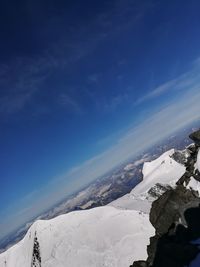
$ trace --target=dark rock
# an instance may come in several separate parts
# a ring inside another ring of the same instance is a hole
[[[190,172],[186,171],[183,175],[177,182],[176,184],[179,185],[184,185],[185,184],[187,186],[190,180],[190,178],[192,174]]]
[[[192,175],[196,180],[200,181],[200,173],[196,170],[195,169],[195,164],[197,160],[197,157],[199,149],[197,145],[192,144],[186,149],[189,150],[190,150],[189,155],[185,163],[186,171],[176,184],[179,185],[187,185],[189,182]]]
[[[184,152],[179,151],[175,151],[171,157],[177,162],[183,165],[187,162],[187,160],[186,153]]]
[[[166,233],[171,225],[173,224],[171,223],[178,223],[179,218],[183,218],[183,212],[189,207],[193,206],[193,205],[197,206],[200,201],[198,197],[194,191],[186,189],[185,187],[180,185],[181,186],[178,186],[174,189],[167,190],[159,199],[153,202],[150,214],[150,221],[155,228],[157,233],[160,235]]]
[[[187,149],[189,153],[193,153],[196,152],[196,145],[194,144],[190,144],[187,148]]]
[[[157,267],[180,267],[189,266],[190,262],[195,259],[200,252],[199,245],[190,243],[191,241],[200,238],[200,231],[199,227],[200,219],[200,206],[195,208],[191,208],[187,209],[184,213],[185,220],[187,228],[182,225],[178,225],[176,229],[175,233],[170,233],[170,231],[159,238],[157,244],[155,257],[153,262],[154,263],[146,266]]]
[[[172,156],[173,159],[180,163],[185,165],[186,171],[177,183],[177,187],[175,189],[171,188],[167,188],[167,190],[162,190],[162,184],[159,191],[165,192],[159,196],[154,188],[148,192],[159,198],[153,202],[150,214],[150,221],[155,229],[155,236],[150,238],[150,243],[147,248],[148,257],[146,261],[147,262],[141,261],[134,262],[133,267],[180,267],[189,266],[189,264],[200,252],[200,246],[191,243],[191,241],[200,238],[200,200],[198,192],[191,189],[187,189],[185,186],[190,182],[191,177],[193,177],[200,182],[200,172],[195,169],[195,165],[200,145],[200,130],[191,134],[190,137],[195,143],[187,147],[186,151],[188,156],[182,152],[175,152]]]
[[[155,198],[156,198],[160,197],[163,193],[172,188],[168,185],[163,185],[159,183],[156,184],[156,185],[151,188],[148,192],[148,196],[149,195]]]
[[[200,201],[196,192],[195,191],[186,189],[184,186],[180,185],[175,189],[171,189],[167,191],[157,200],[153,202],[150,214],[150,221],[154,227],[156,231],[156,236],[150,239],[150,244],[147,249],[148,257],[147,261],[149,265],[153,263],[157,246],[158,246],[158,242],[162,236],[169,232],[172,234],[175,232],[176,228],[175,226],[179,223],[180,220],[184,222],[185,221],[184,214],[185,210],[191,207],[195,207],[199,205]]]
[[[196,180],[200,182],[200,173],[198,169],[196,169],[193,175],[193,176]]]
[[[133,263],[134,264],[129,267],[147,267],[147,263],[144,261],[137,261]]]
[[[41,267],[41,258],[40,251],[40,247],[37,237],[37,233],[35,232],[34,242],[33,247],[32,260],[31,267]]]
[[[194,141],[197,146],[200,146],[200,130],[196,131],[189,135],[189,138]]]

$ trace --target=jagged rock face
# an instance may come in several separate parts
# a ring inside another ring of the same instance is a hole
[[[182,153],[174,153],[173,158],[186,166],[186,171],[179,180],[175,189],[169,188],[156,200],[152,204],[150,215],[150,222],[154,227],[156,232],[155,236],[150,238],[150,244],[147,248],[148,256],[147,261],[138,261],[133,263],[132,267],[181,267],[188,266],[191,261],[195,258],[200,251],[197,245],[191,243],[191,241],[200,238],[200,199],[197,191],[186,188],[192,177],[198,181],[200,181],[200,173],[195,167],[200,146],[200,129],[189,136],[195,143],[186,148],[187,155],[186,159]]]
[[[190,152],[186,151],[181,152],[183,151],[175,151],[173,155],[172,156],[173,159],[177,162],[183,165],[187,162],[187,154]]]
[[[196,207],[200,204],[200,200],[197,194],[193,190],[189,190],[182,186],[177,186],[176,189],[172,189],[167,191],[157,200],[153,203],[152,208],[150,214],[150,221],[155,228],[157,234],[152,238],[150,240],[150,244],[147,249],[148,253],[148,257],[147,261],[149,266],[153,265],[159,242],[160,238],[170,231],[170,234],[174,234],[176,230],[176,226],[180,222],[186,224],[185,220],[184,213],[188,208],[192,207]],[[174,250],[176,247],[174,245]]]
[[[196,257],[199,252],[199,250],[196,245],[190,244],[190,241],[200,236],[200,231],[196,231],[200,223],[200,208],[197,206],[200,204],[200,200],[196,192],[188,189],[181,185],[173,189],[168,190],[154,202],[153,202],[150,214],[150,220],[156,231],[156,235],[150,238],[150,244],[147,249],[148,254],[148,258],[146,262],[142,261],[138,261],[133,263],[132,267],[179,267],[183,267]],[[181,222],[188,227],[188,229],[178,223]],[[192,208],[190,207],[196,207],[196,210],[191,212]]]
[[[186,186],[189,182],[190,180],[190,177],[194,177],[196,180],[200,181],[200,175],[199,171],[195,169],[195,164],[197,160],[198,150],[199,152],[199,147],[197,145],[193,144],[187,148],[189,155],[186,162],[185,161],[186,171],[183,175],[179,180],[177,183],[177,185],[183,185],[185,183]]]
[[[163,185],[159,183],[156,184],[156,185],[151,188],[148,192],[148,196],[149,195],[154,198],[157,199],[159,197],[165,192],[170,189],[172,188],[168,185]]]
[[[185,211],[184,215],[186,223],[186,227],[180,224],[176,227],[174,224],[170,227],[167,233],[158,238],[157,243],[156,251],[154,259],[152,263],[148,262],[149,257],[147,261],[147,266],[156,267],[182,267],[189,266],[190,262],[195,259],[200,252],[199,245],[190,242],[200,238],[200,229],[199,225],[200,221],[200,207],[195,208],[190,208]]]
[[[194,141],[196,145],[200,146],[200,130],[196,131],[189,135],[190,139]]]
[[[147,263],[144,261],[136,261],[138,262],[134,262],[132,266],[133,267],[147,267]]]
[[[190,207],[197,206],[200,202],[198,195],[192,190],[189,190],[185,188],[186,187],[179,185],[181,186],[178,186],[174,189],[167,190],[159,199],[153,202],[152,207],[150,214],[150,221],[154,227],[158,235],[161,235],[167,232],[172,223],[178,223],[180,219],[184,222],[184,218],[183,215],[184,211]]]

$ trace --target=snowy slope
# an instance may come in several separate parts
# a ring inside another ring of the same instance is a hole
[[[143,171],[143,181],[134,188],[133,191],[135,195],[141,195],[141,194],[146,192],[157,183],[167,184],[173,186],[174,186],[177,180],[183,175],[185,171],[185,167],[174,160],[170,157],[174,154],[174,149],[172,149],[166,152],[157,159],[151,162],[147,162],[144,164]]]
[[[39,246],[42,267],[64,267],[68,266],[73,267],[120,267],[129,266],[133,261],[137,260],[146,259],[147,254],[146,247],[149,243],[149,238],[154,235],[154,229],[149,221],[149,212],[152,202],[155,198],[149,195],[148,191],[158,183],[174,185],[176,181],[180,178],[185,171],[185,167],[175,161],[171,157],[175,150],[170,150],[162,155],[154,161],[145,163],[143,169],[143,181],[134,188],[130,193],[106,206],[83,211],[77,211],[59,216],[51,220],[43,221],[38,221],[34,223],[22,241],[2,254],[0,254],[0,267],[40,267],[40,265],[31,265],[33,255],[33,246],[36,235]]]
[[[106,206],[84,211],[77,211],[66,214],[47,221],[38,221],[31,227],[23,240],[6,252],[0,255],[0,267],[30,267],[32,257],[33,243],[35,232],[37,236],[40,247],[42,263],[42,267],[62,267],[66,266],[75,267],[81,266],[86,267],[100,267],[104,266],[111,267],[121,267],[128,266],[136,259],[146,258],[146,247],[149,242],[149,237],[154,234],[154,230],[148,221],[148,216],[135,211],[131,211],[119,210],[115,208]]]
[[[174,154],[174,149],[171,149],[163,154],[158,158],[150,162],[145,162],[142,170],[143,174],[143,181],[136,186],[130,193],[110,203],[109,205],[112,206],[123,209],[138,210],[148,213],[150,212],[151,204],[155,199],[151,197],[148,193],[149,190],[154,187],[158,183],[165,185],[169,185],[174,186],[177,180],[183,175],[185,171],[185,167],[172,159],[173,152]]]

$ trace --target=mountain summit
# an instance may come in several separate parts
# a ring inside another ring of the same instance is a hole
[[[15,245],[0,255],[0,267],[64,267],[68,266],[73,267],[81,266],[86,267],[123,267],[127,266],[142,267],[158,267],[173,266],[180,267],[187,264],[196,257],[199,251],[198,245],[191,243],[200,237],[198,226],[195,222],[194,217],[198,219],[200,199],[199,200],[200,185],[199,181],[200,159],[198,131],[191,136],[195,136],[195,143],[190,145],[183,151],[172,149],[166,152],[156,159],[150,162],[145,162],[143,166],[143,180],[131,192],[103,207],[99,207],[87,210],[75,211],[62,215],[50,220],[38,220],[32,225],[23,239]]]

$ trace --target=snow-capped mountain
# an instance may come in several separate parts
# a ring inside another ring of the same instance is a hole
[[[104,175],[88,184],[84,187],[63,199],[60,203],[57,203],[45,212],[32,219],[12,233],[9,234],[0,240],[0,253],[4,252],[22,239],[32,224],[38,220],[45,220],[55,218],[56,216],[77,210],[83,210],[106,205],[130,192],[143,179],[142,170],[144,162],[151,161],[157,158],[165,152],[175,147],[180,150],[182,150],[191,143],[191,142],[187,136],[193,130],[189,126],[188,129],[183,130],[152,147],[139,154],[135,157],[131,158]],[[178,162],[184,163],[177,158]]]
[[[41,266],[47,267],[82,266],[128,266],[132,261],[132,255],[135,254],[137,259],[144,258],[147,256],[145,248],[148,242],[149,236],[154,234],[154,229],[148,222],[148,216],[137,211],[131,211],[119,210],[113,207],[107,206],[84,211],[78,211],[59,216],[51,220],[41,221],[34,223],[27,233],[24,239],[4,253],[0,255],[0,266],[20,267]],[[32,260],[35,256],[34,249],[34,244],[36,237],[38,244],[38,253],[41,263]]]
[[[196,207],[200,202],[199,198],[200,188],[200,150],[198,144],[188,146],[184,151],[179,151],[172,149],[166,152],[156,159],[150,162],[145,162],[143,166],[143,180],[128,194],[112,202],[106,206],[80,211],[75,211],[62,215],[50,220],[38,220],[32,225],[23,239],[5,252],[0,255],[0,267],[67,267],[65,266],[76,267],[80,266],[87,267],[120,267],[129,266],[134,262],[132,266],[136,267],[162,266],[158,264],[152,264],[153,260],[158,258],[156,247],[162,239],[162,235],[166,235],[169,230],[171,239],[171,230],[175,236],[175,227],[172,231],[171,225],[177,225],[182,222],[185,226],[184,212],[190,207]],[[192,255],[187,255],[190,259]]]
[[[146,162],[143,167],[143,181],[134,188],[131,193],[111,203],[107,206],[81,211],[75,211],[55,218],[50,220],[40,220],[34,223],[28,231],[23,240],[0,255],[0,267],[62,267],[68,266],[73,267],[81,266],[86,267],[113,267],[120,267],[129,266],[133,261],[147,258],[147,252],[146,248],[149,243],[149,238],[154,235],[154,229],[149,220],[149,213],[152,202],[164,191],[166,186],[175,186],[176,181],[185,173],[185,167],[173,159],[174,150],[170,150],[162,155],[157,159],[151,162]]]
[[[155,200],[155,197],[160,195],[164,191],[166,186],[174,186],[179,178],[184,174],[185,170],[185,166],[175,161],[172,156],[174,155],[175,151],[173,148],[165,153],[155,160],[149,162],[145,162],[143,168],[143,181],[136,186],[130,193],[110,203],[109,205],[122,209],[140,210],[146,213],[149,213],[151,207],[151,203]]]

